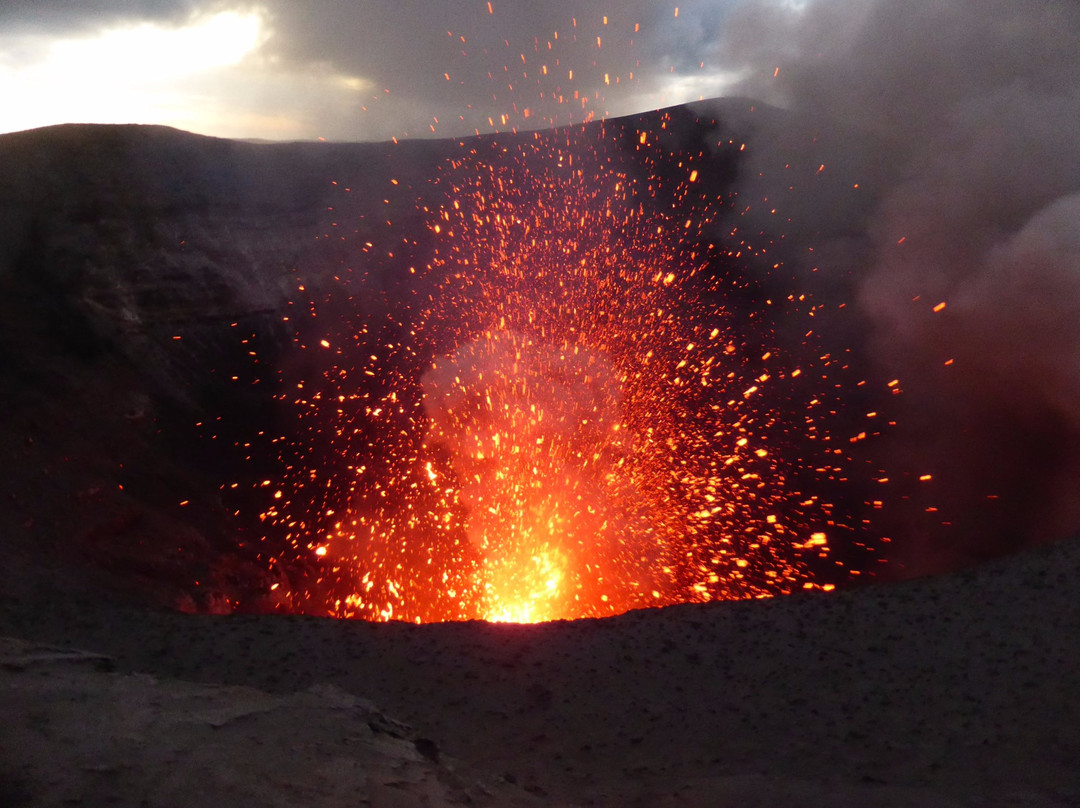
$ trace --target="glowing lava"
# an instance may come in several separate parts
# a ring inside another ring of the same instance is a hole
[[[457,493],[466,510],[465,531],[480,556],[485,618],[509,612],[518,621],[572,616],[580,611],[582,597],[593,601],[592,588],[620,586],[611,562],[620,541],[629,542],[636,537],[624,504],[642,500],[618,490],[619,474],[611,459],[621,451],[619,385],[607,360],[583,352],[580,345],[549,345],[506,331],[490,332],[436,365],[424,378],[425,408],[430,420],[428,442],[448,451],[458,484]]]

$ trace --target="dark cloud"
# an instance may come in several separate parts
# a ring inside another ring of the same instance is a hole
[[[243,75],[223,78],[216,87],[222,105],[253,118],[292,118],[287,134],[323,135],[339,139],[364,139],[400,136],[460,135],[479,129],[536,128],[610,113],[620,114],[687,100],[687,94],[717,86],[708,79],[714,60],[709,55],[736,0],[631,0],[613,5],[592,0],[527,3],[520,0],[493,0],[490,13],[487,0],[380,0],[360,3],[353,0],[106,0],[17,2],[0,6],[0,26],[9,50],[18,49],[22,55],[6,60],[13,65],[31,63],[51,38],[137,23],[178,24],[222,10],[261,10],[268,35]],[[216,96],[204,83],[192,91],[204,98]],[[690,76],[693,86],[679,83]]]
[[[599,115],[618,105],[621,97],[654,90],[654,75],[662,72],[667,79],[675,59],[682,65],[689,50],[671,31],[681,27],[697,38],[702,32],[692,19],[675,19],[676,3],[633,0],[608,9],[598,2],[557,2],[534,4],[498,0],[489,14],[486,0],[451,0],[434,4],[420,0],[359,5],[353,3],[276,0],[267,4],[274,32],[264,53],[296,68],[327,69],[368,79],[375,85],[366,97],[395,121],[410,120],[412,134],[423,134],[433,117],[440,120],[439,132],[449,134],[488,129],[487,117],[508,114],[511,125],[526,127],[582,119],[589,111]],[[590,99],[585,109],[574,98],[575,92]],[[528,107],[531,119],[522,117]]]
[[[183,21],[200,9],[220,5],[214,0],[208,3],[204,0],[6,0],[0,6],[0,27],[6,34],[32,32],[58,35],[94,29],[117,22],[132,21]]]

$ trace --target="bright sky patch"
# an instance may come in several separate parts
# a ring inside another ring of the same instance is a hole
[[[257,48],[263,35],[263,18],[260,13],[227,11],[195,19],[182,26],[143,24],[102,30],[91,35],[49,40],[36,36],[0,37],[0,51],[10,54],[0,68],[0,131],[13,131],[66,122],[107,123],[165,123],[175,116],[176,110],[190,107],[192,100],[184,86],[194,78],[205,79],[236,65]]]

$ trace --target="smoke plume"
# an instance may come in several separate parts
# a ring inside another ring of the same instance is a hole
[[[757,145],[782,136],[761,124],[742,194],[751,202],[773,197],[785,215],[752,219],[764,230],[794,236],[804,254],[809,245],[823,276],[851,278],[839,292],[857,305],[867,324],[860,346],[881,378],[899,378],[903,392],[896,428],[884,438],[880,472],[901,476],[932,475],[933,483],[914,492],[895,487],[902,501],[891,526],[909,572],[933,570],[1065,535],[1080,528],[1080,110],[1080,5],[1071,2],[816,0],[793,16],[789,4],[764,1],[745,4],[733,17],[720,51],[743,77],[742,93],[787,108],[806,124],[800,147],[827,176],[841,170],[844,182],[815,182],[771,169],[781,157]]]

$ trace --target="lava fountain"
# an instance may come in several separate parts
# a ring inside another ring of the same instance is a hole
[[[459,496],[467,512],[465,531],[481,558],[480,581],[486,618],[522,621],[577,616],[580,612],[625,607],[644,583],[618,562],[623,554],[650,561],[645,570],[671,570],[661,560],[664,547],[657,542],[656,527],[662,515],[649,508],[643,471],[633,467],[643,459],[634,453],[622,408],[622,385],[609,358],[578,343],[542,341],[504,329],[487,332],[445,359],[438,360],[424,377],[425,407],[430,422],[428,441],[449,451]],[[645,590],[654,598],[669,584],[661,572]]]
[[[390,337],[365,314],[312,322],[324,346],[353,343],[325,372],[318,394],[301,389],[295,399],[313,442],[327,444],[348,462],[337,476],[292,464],[262,520],[284,534],[291,548],[270,561],[284,569],[300,558],[317,569],[314,581],[289,585],[288,609],[376,620],[438,621],[480,618],[521,622],[614,615],[634,608],[724,598],[762,597],[818,586],[806,560],[827,558],[834,521],[829,503],[805,486],[791,436],[828,427],[813,409],[821,397],[803,382],[799,356],[777,339],[764,307],[728,306],[731,272],[733,253],[704,235],[729,201],[702,191],[703,154],[673,152],[660,130],[609,122],[542,133],[465,141],[424,191],[440,203],[422,205],[434,246],[424,267],[385,318],[394,324]],[[818,476],[841,470],[825,460]]]

